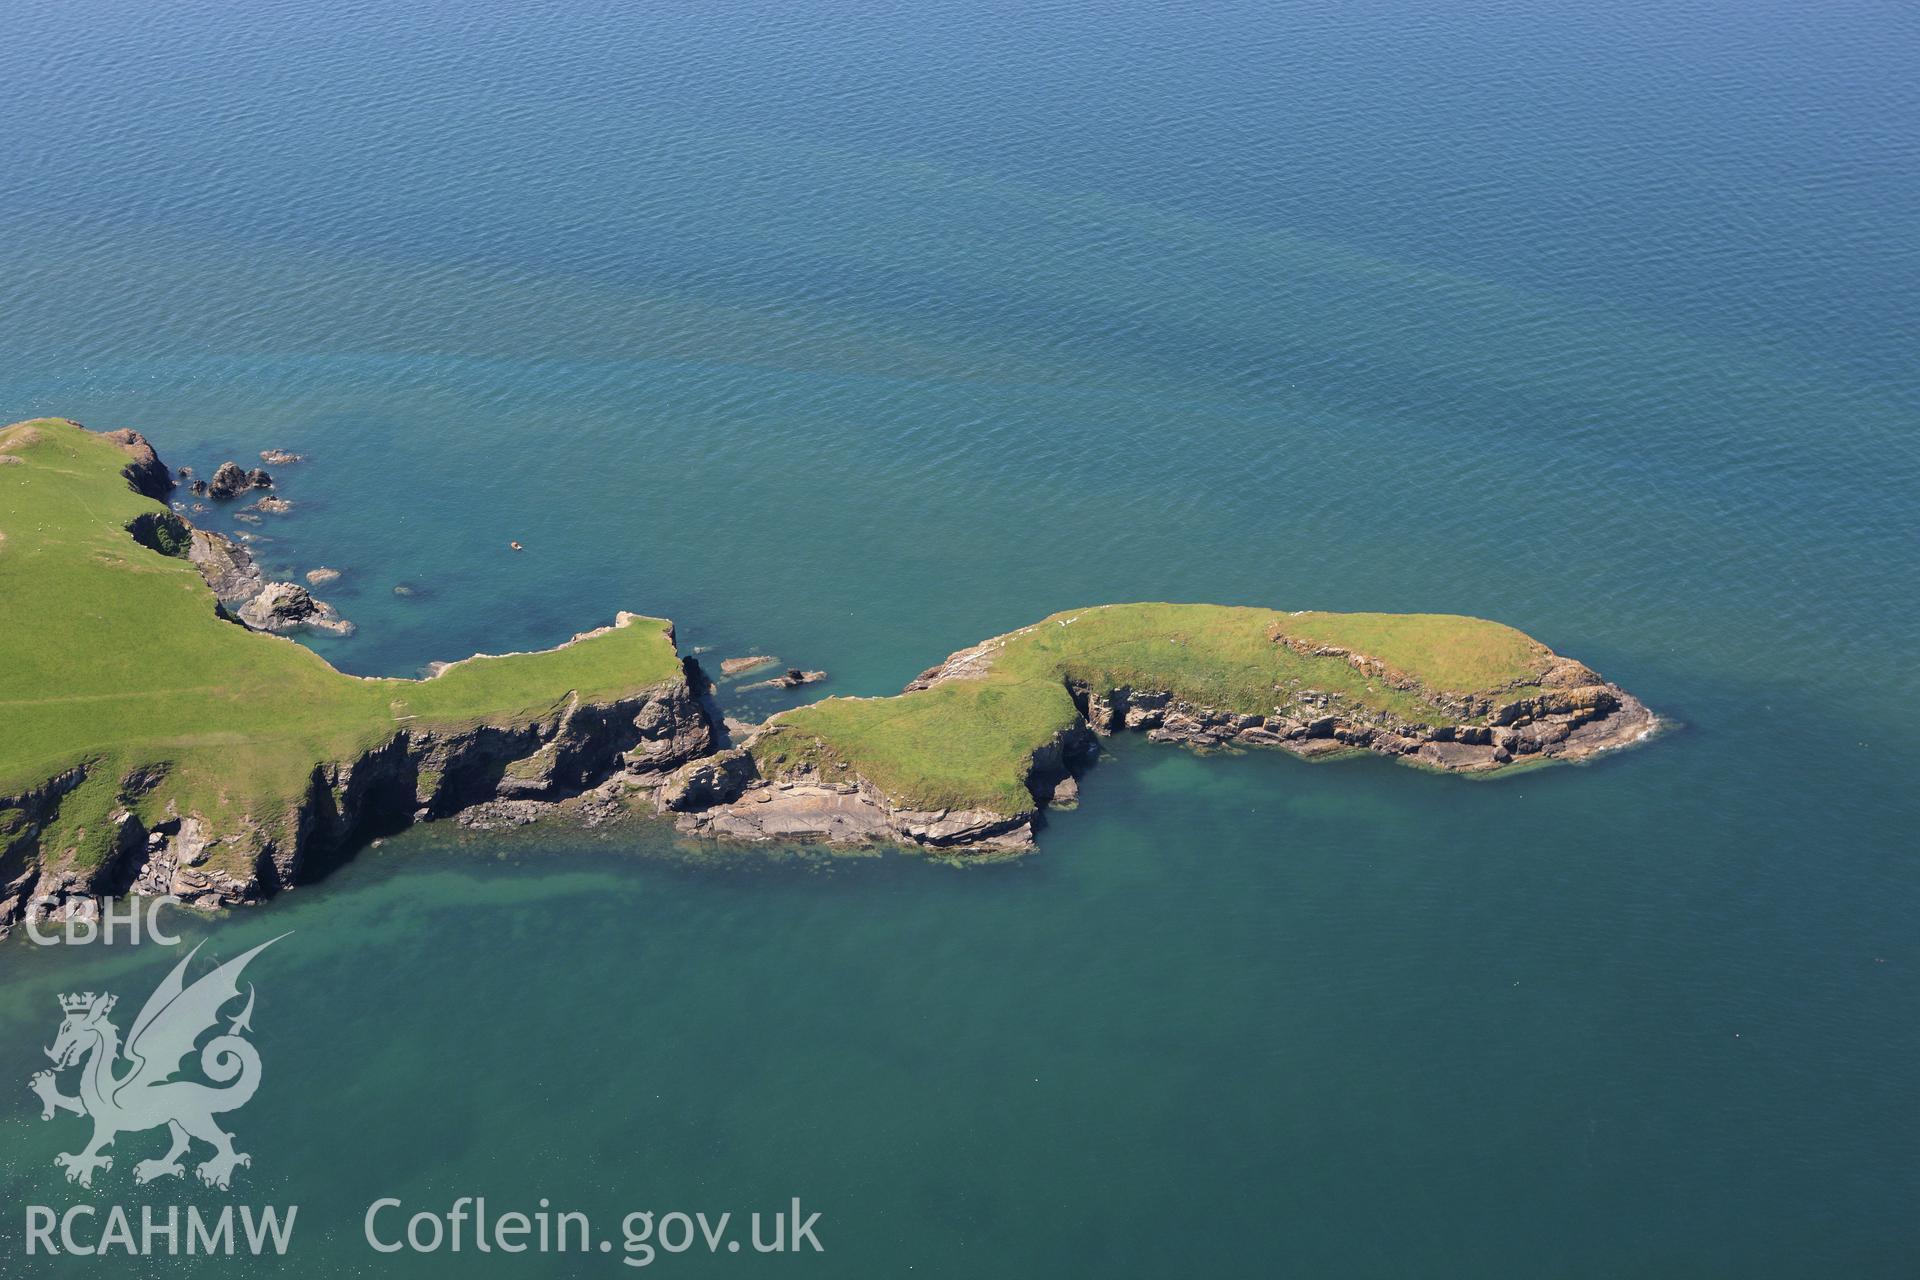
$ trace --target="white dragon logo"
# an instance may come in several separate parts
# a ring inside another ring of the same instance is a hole
[[[255,995],[249,983],[246,1007],[230,1020],[228,1031],[209,1040],[199,1052],[200,1070],[213,1085],[175,1078],[202,1035],[217,1025],[222,1007],[239,996],[238,978],[245,965],[278,937],[236,957],[187,986],[182,979],[199,946],[182,959],[142,1006],[123,1049],[118,1030],[108,1017],[116,1002],[114,995],[88,992],[59,998],[65,1016],[54,1045],[45,1051],[56,1066],[33,1075],[29,1086],[42,1099],[44,1120],[63,1110],[94,1119],[93,1139],[80,1152],[55,1156],[68,1180],[90,1188],[95,1170],[112,1170],[112,1157],[102,1153],[120,1133],[168,1126],[172,1147],[163,1158],[138,1161],[133,1172],[137,1184],[184,1172],[181,1161],[195,1138],[212,1146],[215,1154],[195,1169],[201,1182],[227,1190],[235,1167],[251,1164],[250,1156],[237,1151],[213,1117],[240,1108],[253,1097],[262,1076],[259,1053],[241,1034],[249,1030]],[[82,1063],[78,1096],[59,1093],[56,1073]],[[115,1073],[123,1056],[131,1067]]]

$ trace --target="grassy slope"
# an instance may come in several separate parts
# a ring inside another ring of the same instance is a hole
[[[1296,693],[1314,690],[1415,723],[1451,723],[1459,719],[1423,697],[1425,689],[1457,695],[1525,692],[1552,656],[1544,646],[1501,624],[1450,615],[1287,613],[1253,608],[1155,603],[1105,606],[1061,613],[1009,636],[985,678],[944,682],[926,690],[880,699],[834,698],[783,714],[753,749],[764,770],[775,775],[809,763],[832,777],[862,776],[899,802],[926,808],[983,808],[1011,814],[1032,805],[1024,784],[1029,754],[1077,716],[1064,681],[1081,680],[1099,691],[1120,687],[1167,691],[1198,705],[1265,716],[1289,705]],[[1332,645],[1365,653],[1420,682],[1422,689],[1400,689],[1362,673],[1338,656],[1308,656],[1274,640],[1276,629],[1312,646]]]
[[[390,737],[396,728],[521,723],[547,715],[575,692],[588,699],[632,693],[679,677],[680,665],[663,619],[641,619],[555,651],[470,660],[427,682],[345,676],[295,642],[248,631],[216,617],[213,596],[191,564],[140,547],[124,530],[133,517],[165,508],[131,490],[120,474],[129,457],[114,443],[58,420],[46,420],[0,429],[0,453],[22,461],[0,466],[0,795],[15,794],[78,762],[101,763],[88,786],[68,798],[45,850],[74,849],[82,865],[105,853],[101,820],[116,803],[117,781],[135,766],[167,765],[170,776],[138,806],[151,821],[172,797],[183,813],[196,808],[225,830],[244,813],[269,825],[286,812],[319,762],[348,758]]]

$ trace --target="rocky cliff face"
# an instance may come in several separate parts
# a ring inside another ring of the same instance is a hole
[[[187,555],[222,605],[237,606],[258,596],[268,584],[245,547],[220,534],[193,528]]]
[[[149,442],[137,432],[127,429],[102,433],[106,438],[115,442],[127,451],[131,459],[125,470],[129,484],[136,492],[158,501],[166,501],[174,486],[173,474],[159,459]]]
[[[1491,718],[1492,724],[1417,724],[1308,691],[1296,697],[1291,715],[1251,715],[1197,705],[1160,690],[1121,688],[1096,691],[1083,684],[1069,687],[1094,732],[1141,731],[1154,741],[1182,743],[1200,748],[1275,747],[1309,758],[1362,749],[1450,772],[1490,772],[1526,758],[1576,760],[1639,740],[1656,726],[1655,716],[1636,699],[1613,684],[1597,683],[1556,690],[1475,711],[1475,718]]]
[[[802,771],[771,780],[761,777],[749,752],[739,748],[691,765],[672,776],[656,795],[658,808],[678,814],[676,825],[689,834],[748,841],[822,841],[841,844],[887,842],[947,852],[1031,850],[1042,810],[1051,802],[1065,801],[1077,790],[1073,776],[1098,754],[1095,735],[1083,724],[1064,731],[1034,751],[1028,761],[1025,783],[1033,803],[1010,814],[986,809],[922,809],[902,805],[865,779],[837,780]]]
[[[457,816],[478,806],[510,801],[528,815],[597,787],[656,788],[675,768],[713,751],[714,735],[696,692],[697,667],[690,675],[632,697],[603,703],[573,701],[545,720],[514,726],[477,726],[457,732],[397,731],[391,739],[355,758],[317,763],[305,796],[283,813],[252,814],[219,830],[200,812],[174,812],[149,828],[132,812],[131,801],[158,779],[138,775],[116,780],[124,804],[114,810],[108,856],[96,866],[81,868],[43,858],[38,836],[56,815],[61,797],[89,780],[87,768],[74,769],[24,795],[0,799],[0,934],[23,918],[57,916],[81,901],[128,892],[172,896],[202,908],[256,902],[300,882],[315,867],[340,857],[373,835],[423,820]]]

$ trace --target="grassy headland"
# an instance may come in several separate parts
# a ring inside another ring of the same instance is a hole
[[[172,815],[199,814],[216,833],[251,827],[270,833],[288,823],[322,763],[348,761],[392,738],[397,730],[455,733],[480,725],[515,726],[549,720],[573,698],[588,702],[618,698],[682,678],[668,622],[623,614],[620,624],[548,652],[468,659],[427,680],[365,679],[344,675],[299,643],[245,629],[218,616],[212,592],[189,561],[136,543],[127,526],[167,507],[129,487],[126,448],[63,420],[42,419],[0,429],[0,852],[0,886],[13,877],[25,846],[23,810],[6,802],[80,766],[86,774],[34,841],[42,863],[84,871],[108,855],[116,810],[133,812],[150,828]]]

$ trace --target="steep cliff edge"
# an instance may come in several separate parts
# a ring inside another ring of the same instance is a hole
[[[714,745],[691,670],[678,656],[670,623],[628,613],[551,651],[464,659],[423,680],[364,679],[339,673],[308,648],[234,625],[221,602],[253,594],[261,579],[238,547],[190,526],[163,506],[168,471],[134,432],[96,434],[64,420],[44,419],[0,429],[0,654],[0,932],[28,912],[57,912],[72,900],[139,889],[206,905],[256,900],[299,881],[317,857],[348,848],[367,834],[494,800],[552,801],[619,778],[647,786]]]

